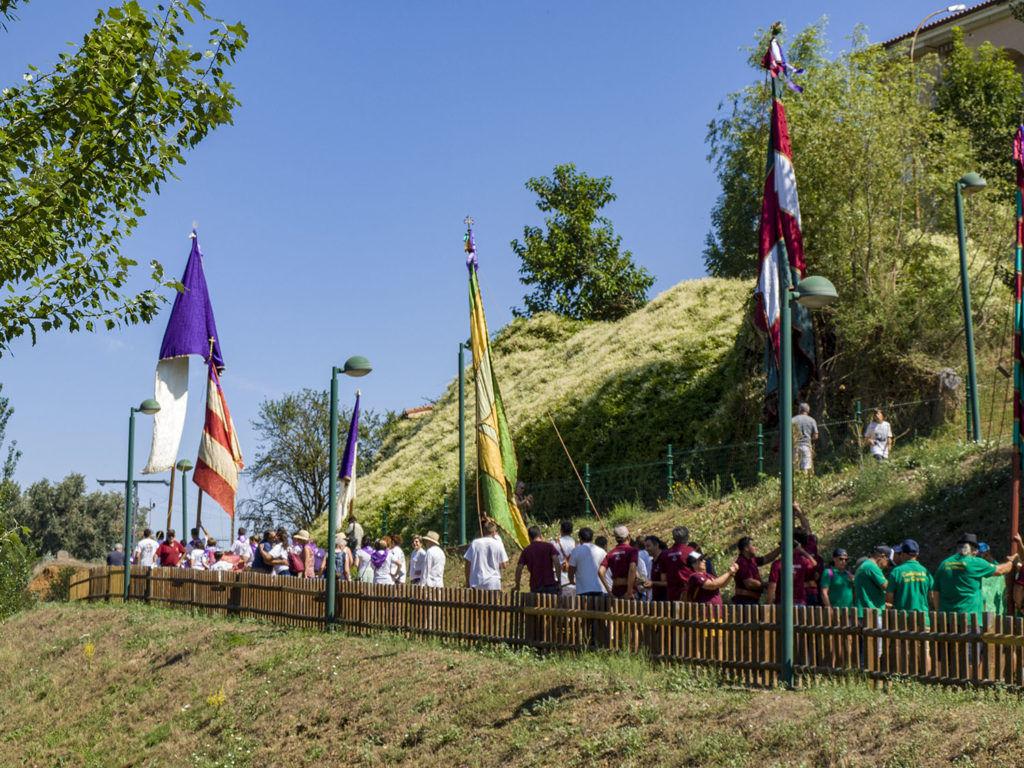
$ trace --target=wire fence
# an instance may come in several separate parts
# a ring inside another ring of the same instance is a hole
[[[603,517],[618,505],[635,505],[652,509],[664,501],[685,503],[689,499],[720,498],[739,489],[750,488],[767,476],[777,476],[780,470],[779,430],[760,428],[745,441],[687,447],[670,444],[652,449],[649,461],[618,465],[601,465],[584,462],[578,465],[579,477],[571,472],[562,477],[533,480],[525,476],[526,493],[533,497],[530,519],[547,524],[568,517],[585,517],[593,514],[587,495]],[[817,422],[819,437],[813,444],[814,472],[830,472],[871,460],[862,437],[877,407],[892,428],[894,455],[902,448],[947,423],[952,412],[949,401],[937,397],[896,403],[863,404],[856,401],[848,419],[831,419]],[[997,401],[999,392],[986,393],[987,387],[979,389],[983,397],[981,409],[990,441],[1004,442],[1005,409]],[[445,544],[458,540],[458,510],[455,498],[448,498],[443,508],[433,511]],[[476,519],[476,492],[471,479],[467,485],[467,519]]]

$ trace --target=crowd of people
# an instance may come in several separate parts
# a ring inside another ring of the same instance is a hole
[[[612,529],[613,546],[590,527],[580,528],[574,538],[572,520],[562,520],[558,536],[547,541],[536,524],[527,529],[530,542],[518,555],[512,589],[521,592],[525,573],[530,593],[724,605],[723,590],[731,585],[731,604],[781,603],[782,595],[781,545],[762,555],[748,535],[736,542],[736,559],[720,574],[684,525],[673,528],[668,542],[655,535],[632,536],[624,524]],[[879,545],[852,565],[846,549],[835,548],[827,562],[819,551],[818,539],[801,507],[794,505],[792,585],[794,605],[855,608],[860,616],[865,609],[954,612],[978,615],[987,612],[1003,614],[1011,604],[1024,616],[1024,571],[1016,554],[997,564],[990,547],[968,532],[961,537],[954,552],[931,573],[920,564],[920,545],[910,538],[895,547]],[[130,561],[137,565],[217,570],[240,570],[313,579],[325,576],[328,555],[303,528],[290,534],[283,526],[250,537],[243,527],[228,548],[193,528],[191,541],[182,544],[173,530],[155,535],[147,528],[135,548]],[[338,579],[390,585],[445,586],[446,555],[436,531],[413,536],[407,557],[400,534],[370,537],[352,516],[345,531],[338,534],[333,555]],[[482,535],[470,543],[464,554],[464,585],[471,589],[500,590],[510,560],[494,520],[482,524]],[[124,565],[123,551],[118,546],[108,559],[108,565]],[[1013,573],[1014,591],[1006,593],[1006,575]],[[1018,534],[1016,541],[1024,553],[1024,542]]]
[[[151,529],[145,529],[130,558],[130,563],[148,567],[172,567],[202,570],[247,570],[257,573],[298,576],[311,579],[324,577],[328,563],[326,551],[317,545],[307,530],[301,529],[290,534],[284,526],[268,529],[261,535],[249,536],[245,528],[239,528],[237,538],[227,547],[220,547],[214,537],[203,537],[200,529],[191,529],[192,538],[186,545],[178,540],[174,530],[160,531],[154,535]],[[426,586],[443,586],[446,556],[437,533],[433,531],[412,537],[411,550],[408,560],[402,548],[404,538],[398,534],[375,538],[363,534],[362,526],[351,516],[347,530],[338,534],[333,555],[338,579],[380,584],[414,584]],[[124,566],[124,549],[120,544],[108,556],[107,565]],[[351,547],[350,535],[356,537]]]
[[[613,528],[614,547],[588,527],[581,528],[574,539],[572,520],[560,523],[560,535],[546,541],[537,525],[529,528],[530,543],[518,556],[512,590],[521,591],[524,571],[529,573],[529,592],[656,601],[678,601],[723,605],[723,589],[732,583],[731,604],[781,603],[782,577],[781,545],[760,556],[752,537],[744,536],[736,542],[737,558],[720,574],[684,525],[671,530],[671,543],[652,535],[632,537],[626,525]],[[986,612],[1004,614],[1012,604],[1024,616],[1024,572],[1016,553],[997,564],[990,547],[969,532],[960,537],[955,550],[931,573],[919,563],[920,545],[910,538],[896,546],[878,545],[854,564],[845,549],[835,548],[828,563],[819,552],[818,540],[801,508],[794,504],[794,515],[792,580],[794,605],[856,609],[861,616],[865,609],[915,611],[937,611],[980,615]],[[469,589],[502,589],[502,572],[510,563],[495,523],[486,522],[481,537],[472,542],[465,554],[465,583]],[[1013,593],[1006,593],[1006,575],[1015,573]],[[1016,542],[1024,552],[1024,541],[1017,534]],[[768,565],[767,580],[761,570]]]

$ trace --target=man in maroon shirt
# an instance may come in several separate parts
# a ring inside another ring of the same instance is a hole
[[[636,572],[639,555],[638,550],[629,543],[630,535],[627,526],[621,525],[614,528],[613,533],[617,543],[616,547],[607,553],[599,569],[599,578],[605,581],[607,572],[611,571],[612,595],[616,597],[631,599],[635,598]]]
[[[803,548],[799,541],[794,541],[794,548],[792,569],[793,589],[793,599],[794,605],[806,605],[806,598],[805,585],[816,565],[815,561]],[[780,585],[782,560],[780,559],[773,563],[769,574],[768,597],[768,603],[781,604],[781,591]]]
[[[181,558],[185,553],[185,549],[183,545],[175,539],[175,530],[168,530],[166,539],[158,548],[156,553],[161,567],[177,567]]]
[[[530,592],[536,594],[560,594],[560,563],[556,547],[550,542],[542,540],[540,528],[534,524],[527,530],[531,543],[521,551],[516,570],[514,592],[521,591],[521,580],[524,567],[529,569],[530,577]]]
[[[685,594],[687,581],[692,572],[687,562],[687,558],[694,549],[688,545],[689,537],[688,527],[678,526],[672,530],[673,546],[666,550],[662,556],[664,562],[662,570],[667,587],[666,596],[668,601],[683,601]]]
[[[715,577],[707,572],[706,556],[697,550],[688,555],[688,564],[692,570],[687,585],[687,596],[691,602],[719,605],[723,603],[720,592],[721,587],[725,586],[739,569],[738,563],[733,563],[725,574]]]
[[[751,538],[747,536],[740,539],[737,544],[737,548],[739,555],[735,563],[738,567],[736,575],[735,591],[732,600],[732,604],[757,604],[764,589],[759,567],[772,562],[779,555],[781,548],[777,547],[766,555],[757,557],[754,544]]]

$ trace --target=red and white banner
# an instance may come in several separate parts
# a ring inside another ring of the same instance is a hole
[[[236,495],[239,471],[244,466],[240,449],[216,368],[211,361],[209,368],[206,417],[193,479],[195,483],[221,506],[229,516],[234,517]]]
[[[797,189],[784,106],[773,92],[771,123],[771,148],[764,187],[759,233],[758,283],[755,292],[758,303],[756,319],[759,326],[767,332],[777,367],[779,360],[780,329],[779,324],[781,290],[786,287],[779,284],[779,261],[787,255],[793,281],[803,279],[806,272]],[[775,78],[782,72],[779,67],[782,57],[777,41],[773,40],[765,58],[766,66]]]

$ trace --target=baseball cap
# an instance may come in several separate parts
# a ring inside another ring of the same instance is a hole
[[[620,538],[624,539],[629,537],[629,532],[628,528],[624,525],[617,525],[613,530],[613,534],[616,538]]]
[[[905,539],[900,546],[900,552],[907,554],[919,554],[919,546],[917,542],[912,539]]]
[[[884,554],[888,559],[892,560],[893,553],[891,548],[885,544],[875,545],[874,550],[874,554]]]
[[[979,542],[978,547],[979,553],[983,553],[990,550],[990,546],[984,542]]]
[[[833,558],[844,557],[848,557],[848,553],[845,549],[841,548],[837,548],[833,550],[832,556]]]
[[[687,559],[687,563],[690,564],[695,563],[705,557],[703,553],[698,550],[694,550],[688,554]]]

